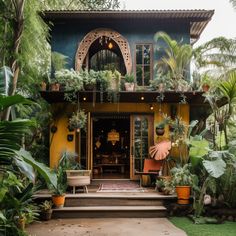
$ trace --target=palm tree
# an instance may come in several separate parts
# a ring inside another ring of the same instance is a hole
[[[161,66],[163,71],[166,71],[166,69],[169,71],[172,79],[177,80],[185,79],[185,76],[188,71],[188,67],[190,63],[193,53],[192,46],[188,44],[182,44],[173,39],[167,34],[164,32],[158,32],[155,36],[155,41],[157,42],[160,40],[164,41],[165,45],[161,48],[165,53],[161,58],[158,64]]]
[[[234,39],[228,39],[224,37],[219,37],[213,39],[198,47],[194,50],[194,58],[196,66],[198,69],[202,69],[213,75],[217,77],[221,76],[227,72],[228,71],[235,70],[236,68],[236,40]]]

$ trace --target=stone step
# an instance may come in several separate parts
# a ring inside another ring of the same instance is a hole
[[[68,197],[67,195],[65,203],[65,207],[89,206],[162,206],[163,204],[163,199],[149,198],[126,197],[113,197],[115,196],[107,197],[95,197],[97,198],[91,197],[76,197],[78,198],[72,197]]]
[[[65,207],[58,209],[53,209],[53,218],[121,218],[119,217],[126,218],[154,218],[165,217],[166,215],[166,208],[163,206],[89,206],[85,207],[81,206],[82,207]]]

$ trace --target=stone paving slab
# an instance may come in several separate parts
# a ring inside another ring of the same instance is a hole
[[[97,236],[160,236],[187,236],[187,234],[183,231],[174,226],[168,219],[164,218],[115,218],[111,219],[103,218],[96,219],[86,218],[81,218],[79,219],[60,219],[34,223],[27,227],[27,232],[32,236]]]

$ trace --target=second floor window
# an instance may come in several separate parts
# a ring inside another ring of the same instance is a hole
[[[151,74],[152,68],[151,69],[152,55],[152,45],[150,44],[140,44],[136,45],[136,81],[138,86],[148,86],[151,78]]]

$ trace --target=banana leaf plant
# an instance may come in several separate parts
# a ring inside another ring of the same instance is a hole
[[[29,132],[32,127],[35,126],[35,122],[30,120],[24,119],[17,119],[9,121],[0,119],[0,172],[5,173],[6,170],[15,171],[15,167],[21,173],[22,173],[33,182],[35,181],[35,170],[44,177],[47,183],[49,183],[54,186],[58,185],[57,184],[57,179],[55,174],[45,165],[34,160],[29,152],[25,151],[22,147],[22,137]],[[8,96],[6,94],[6,82],[0,84],[0,115],[9,107],[18,104],[32,104],[32,101],[29,100],[20,95]],[[11,76],[9,70],[5,69],[1,69],[0,77],[0,81],[8,81],[7,77]]]

